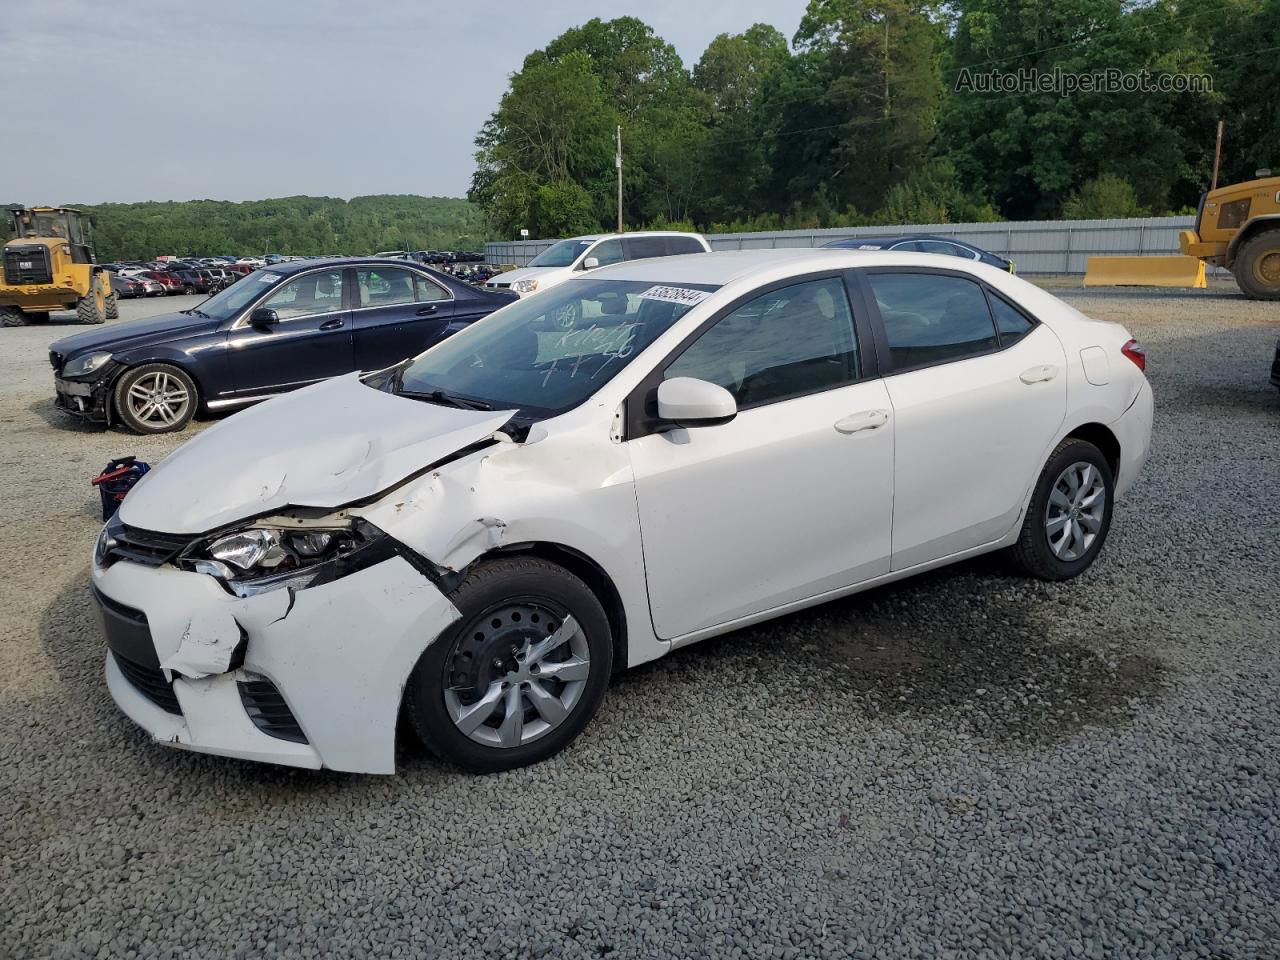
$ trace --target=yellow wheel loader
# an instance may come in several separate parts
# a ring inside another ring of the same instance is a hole
[[[1212,190],[1201,198],[1194,230],[1182,231],[1179,239],[1180,253],[1201,259],[1205,263],[1230,269],[1243,293],[1251,299],[1280,300],[1280,177],[1274,177],[1269,170],[1260,170],[1256,179]]]
[[[20,326],[30,322],[47,322],[51,310],[75,310],[81,323],[98,324],[118,316],[118,306],[108,272],[95,265],[91,220],[88,216],[74,209],[57,207],[26,207],[9,209],[9,238],[3,248],[3,271],[0,277],[0,326]]]

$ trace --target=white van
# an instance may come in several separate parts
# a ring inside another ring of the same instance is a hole
[[[711,252],[711,247],[701,234],[664,231],[646,231],[629,233],[586,236],[559,241],[536,257],[526,266],[499,275],[484,283],[487,289],[509,289],[522,296],[546,289],[562,282],[579,272],[627,261],[684,254]]]

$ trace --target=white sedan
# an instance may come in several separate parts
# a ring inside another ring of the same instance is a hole
[[[140,481],[98,539],[91,575],[108,645],[106,681],[119,707],[161,744],[310,768],[392,773],[399,716],[441,757],[477,771],[508,769],[549,757],[571,743],[598,708],[612,674],[702,639],[988,551],[1003,550],[1028,575],[1060,581],[1086,571],[1105,543],[1115,503],[1134,482],[1148,454],[1153,407],[1141,348],[1120,325],[1092,320],[1022,279],[983,265],[919,254],[827,250],[717,253],[644,260],[601,269],[504,308],[417,357],[377,374],[339,377],[245,410],[194,437]],[[558,324],[567,305],[579,320],[572,330]]]

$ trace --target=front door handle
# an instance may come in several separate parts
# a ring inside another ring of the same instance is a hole
[[[1040,382],[1045,382],[1053,380],[1059,374],[1059,369],[1056,365],[1048,364],[1033,367],[1023,372],[1020,376],[1020,380],[1025,384],[1029,385]]]
[[[837,431],[843,434],[852,434],[863,431],[876,429],[886,424],[889,419],[889,412],[882,409],[874,409],[849,415],[837,421],[834,426]]]
[[[344,320],[341,318],[333,318],[322,323],[318,329],[322,331],[327,331],[342,328],[344,324]]]
[[[434,313],[438,310],[436,304],[431,304],[418,309],[416,313],[419,316],[426,316]]]

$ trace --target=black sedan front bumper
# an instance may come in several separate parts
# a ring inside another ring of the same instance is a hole
[[[1280,389],[1280,343],[1278,341],[1275,355],[1271,369],[1270,378],[1270,383]]]
[[[86,378],[62,378],[55,371],[55,405],[63,411],[89,421],[110,424],[112,420],[111,415],[110,393],[116,377],[123,367],[119,364],[111,362]]]

